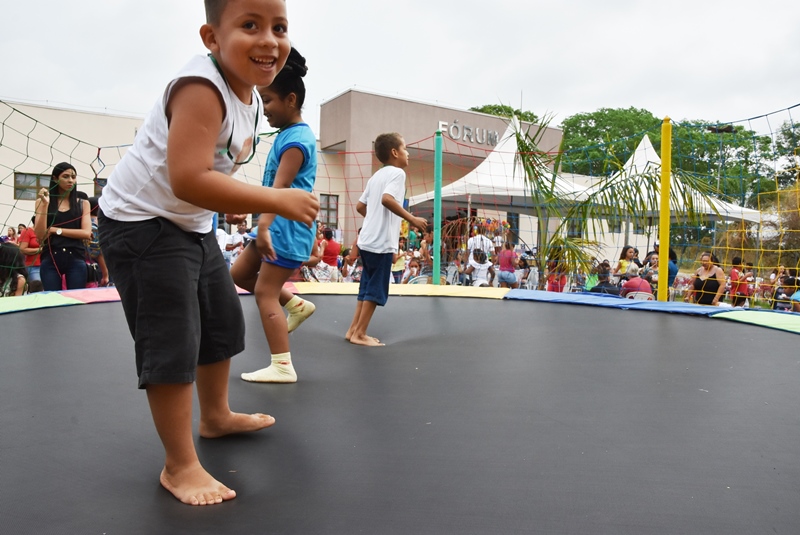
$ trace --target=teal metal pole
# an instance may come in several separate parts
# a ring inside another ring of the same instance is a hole
[[[434,198],[433,223],[434,227],[433,234],[434,249],[433,272],[432,276],[433,284],[440,285],[441,261],[441,223],[442,219],[441,215],[442,163],[443,140],[441,131],[437,131],[435,135],[434,176]]]

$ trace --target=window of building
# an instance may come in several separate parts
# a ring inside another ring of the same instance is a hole
[[[520,217],[519,213],[507,212],[507,216],[506,220],[510,226],[509,231],[507,239],[511,244],[516,245],[519,243],[519,237]]]
[[[633,233],[639,235],[646,234],[649,227],[652,223],[652,218],[648,218],[646,221],[644,218],[636,218],[634,221]]]
[[[320,202],[319,221],[326,227],[333,229],[338,229],[338,211],[339,197],[338,195],[320,194]]]
[[[14,200],[35,200],[39,189],[43,187],[49,187],[50,175],[41,175],[21,173],[14,173]]]
[[[618,234],[622,232],[622,222],[621,218],[617,217],[612,217],[607,219],[608,231],[610,233],[616,233]]]
[[[568,221],[567,234],[569,238],[583,238],[585,229],[584,221],[581,219],[571,219]]]

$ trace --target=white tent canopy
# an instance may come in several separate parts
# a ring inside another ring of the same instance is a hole
[[[445,210],[453,205],[478,207],[532,215],[534,206],[531,197],[531,190],[521,165],[516,158],[515,124],[510,124],[494,150],[476,168],[460,179],[442,188],[441,197]],[[661,160],[646,133],[634,152],[617,175],[633,180],[644,174],[661,174]],[[694,200],[694,211],[719,220],[744,220],[757,223],[762,219],[759,211],[740,206],[717,199],[707,201],[697,194]],[[555,189],[561,193],[561,199],[566,203],[584,200],[596,185],[599,178],[561,173],[555,179]],[[430,205],[434,198],[434,190],[409,198],[409,206]],[[671,187],[676,188],[676,180],[674,174],[671,178]]]
[[[443,202],[464,205],[470,204],[474,207],[481,206],[487,208],[520,213],[529,213],[533,206],[530,186],[526,180],[524,171],[516,158],[515,126],[511,123],[494,149],[477,167],[460,179],[442,188],[441,195]],[[577,182],[571,182],[562,177],[556,177],[555,189],[561,192],[565,201],[578,198],[586,188]],[[414,206],[434,201],[434,190],[409,198],[409,205]]]
[[[634,180],[639,176],[646,174],[657,175],[661,174],[661,160],[653,146],[647,134],[645,134],[634,152],[616,176]],[[707,200],[696,194],[694,198],[694,211],[719,220],[744,220],[757,223],[761,222],[761,212],[714,198]],[[676,185],[676,179],[673,173],[670,178],[670,187],[674,189]],[[656,191],[656,197],[660,199]]]

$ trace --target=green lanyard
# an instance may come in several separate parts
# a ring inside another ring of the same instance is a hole
[[[257,108],[254,120],[254,127],[252,149],[251,155],[245,160],[241,162],[237,162],[230,150],[232,142],[233,135],[235,131],[235,127],[234,116],[228,111],[231,121],[231,133],[227,142],[227,147],[225,151],[220,150],[219,153],[228,157],[232,161],[234,165],[243,165],[248,163],[252,160],[256,153],[256,146],[260,140],[257,133],[258,125],[258,119],[259,111]],[[209,57],[228,87],[230,87],[224,74],[216,59],[214,58],[212,54],[208,54]],[[257,95],[254,100],[258,100]]]

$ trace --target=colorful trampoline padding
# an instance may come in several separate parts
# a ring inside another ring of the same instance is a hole
[[[444,285],[440,286],[425,284],[399,285],[391,284],[390,295],[403,296],[464,297],[503,300],[514,300],[583,305],[622,309],[651,311],[710,317],[716,319],[723,319],[800,334],[800,314],[757,309],[737,309],[713,307],[677,302],[638,301],[609,295],[586,293],[560,293],[530,290],[511,290],[503,288],[480,288]],[[19,297],[0,299],[0,315],[34,309],[116,301],[120,299],[115,287],[53,292],[42,292]],[[319,283],[298,282],[286,284],[286,288],[295,293],[303,295],[358,295],[358,285],[351,283]],[[239,293],[248,293],[240,288]]]

